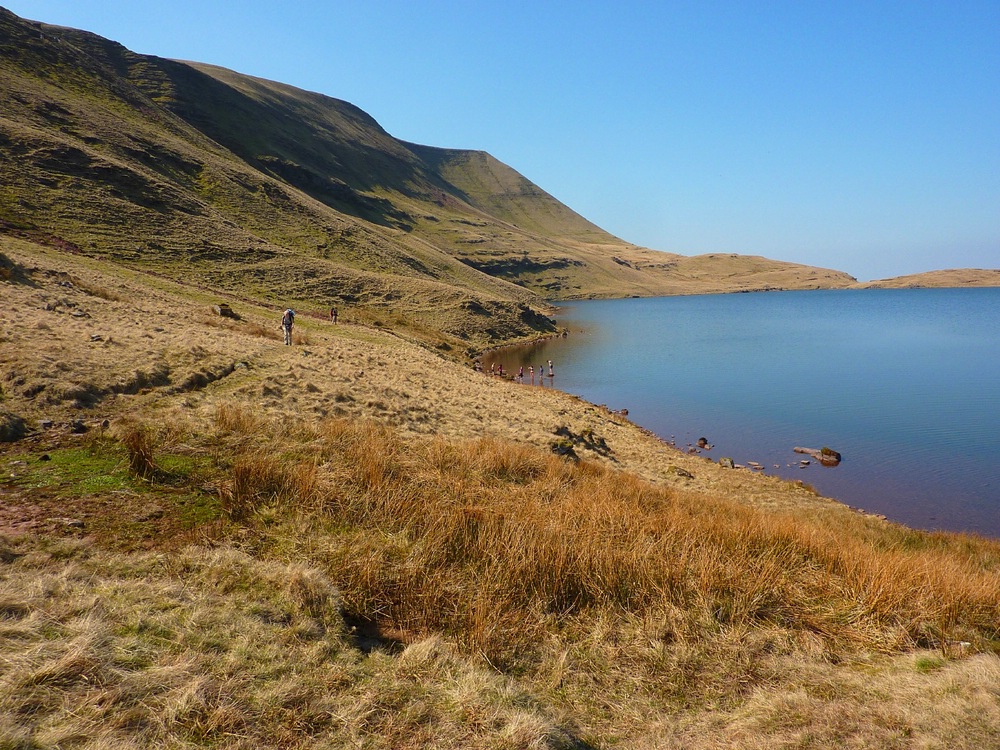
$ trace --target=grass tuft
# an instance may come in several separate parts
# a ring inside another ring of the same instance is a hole
[[[129,468],[131,472],[139,478],[148,480],[157,475],[159,471],[154,458],[155,440],[151,429],[146,426],[129,421],[124,421],[116,426],[116,432],[120,441],[126,452]]]

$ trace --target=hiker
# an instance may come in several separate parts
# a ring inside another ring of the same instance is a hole
[[[295,312],[290,308],[285,310],[281,320],[281,325],[284,335],[284,345],[292,345],[292,329],[294,321]]]
[[[337,324],[338,312],[336,307],[332,307],[330,311],[330,319],[332,323]]]
[[[548,373],[549,377],[553,377],[554,376],[554,372],[552,360],[548,360]]]

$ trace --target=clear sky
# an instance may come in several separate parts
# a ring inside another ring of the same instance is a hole
[[[1000,268],[1000,0],[882,0],[713,2],[709,0],[419,0],[168,0],[0,0],[0,4],[24,18],[90,30],[140,53],[211,63],[351,101],[400,139],[436,146],[486,150],[607,231],[635,244],[688,255],[731,251],[835,268],[865,280],[950,267]]]

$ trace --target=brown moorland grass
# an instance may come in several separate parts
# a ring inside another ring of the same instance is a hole
[[[337,747],[414,748],[432,746],[487,748],[570,747],[569,736],[534,702],[508,680],[475,669],[436,638],[415,644],[397,658],[376,654],[366,659],[354,646],[341,618],[336,587],[314,568],[259,561],[233,549],[191,548],[178,555],[145,554],[120,557],[64,540],[0,540],[0,550],[15,558],[0,571],[0,748],[223,747]]]
[[[858,286],[865,288],[922,288],[945,287],[993,287],[1000,286],[1000,269],[982,269],[967,268],[941,270],[884,279],[874,280],[859,283]]]
[[[13,746],[55,747],[83,737],[91,748],[118,744],[240,747],[365,742],[377,747],[581,747],[623,743],[639,747],[826,747],[842,744],[891,748],[947,741],[949,747],[990,747],[999,713],[997,660],[1000,544],[971,537],[916,532],[855,514],[856,527],[759,510],[697,491],[657,487],[623,472],[496,440],[410,439],[373,422],[332,419],[313,426],[260,419],[232,405],[217,410],[216,428],[187,436],[173,424],[173,439],[152,447],[154,462],[212,445],[220,498],[234,524],[222,546],[167,555],[107,553],[79,542],[23,538],[0,544],[0,714],[0,738]],[[367,659],[357,649],[355,626],[376,646]],[[393,657],[389,636],[407,645]]]
[[[835,650],[859,648],[890,652],[920,646],[947,650],[954,641],[971,641],[978,650],[992,650],[1000,637],[1000,544],[957,536],[924,534],[854,515],[854,528],[845,528],[843,519],[804,521],[788,514],[768,513],[700,492],[655,487],[636,477],[587,462],[575,464],[538,450],[488,439],[456,444],[439,439],[402,441],[396,433],[372,423],[331,420],[311,434],[298,433],[288,455],[313,445],[311,453],[287,462],[276,458],[280,438],[270,436],[267,456],[254,451],[232,465],[233,497],[243,519],[251,509],[284,502],[325,531],[320,537],[337,540],[325,553],[349,608],[363,615],[384,617],[396,627],[414,632],[445,632],[470,651],[485,654],[492,662],[515,666],[543,636],[553,617],[622,611],[640,617],[665,606],[679,608],[724,628],[763,624],[818,634]],[[491,628],[476,627],[480,612],[490,612]],[[336,529],[349,529],[349,539],[341,540]]]
[[[583,747],[992,747],[1000,724],[996,541],[913,531],[850,510],[795,483],[722,468],[703,457],[680,453],[607,411],[567,395],[477,375],[388,331],[303,316],[301,331],[309,343],[288,347],[259,331],[277,330],[273,309],[238,304],[241,320],[220,326],[206,313],[215,298],[186,286],[12,243],[8,255],[25,274],[2,288],[9,305],[0,307],[4,408],[24,415],[32,434],[4,447],[3,523],[35,513],[55,540],[25,535],[0,548],[0,711],[13,746],[164,746]],[[308,590],[299,605],[281,604],[296,576],[327,581],[336,592],[336,616],[313,617]],[[200,574],[212,553],[244,557],[249,589],[233,596],[221,573]],[[347,638],[348,669],[332,646],[323,658],[308,655],[317,631],[309,617]],[[135,641],[123,628],[113,593],[122,588],[149,628]],[[167,374],[136,389],[114,389],[123,372],[151,371],[163,360]],[[137,707],[127,696],[130,683],[169,684],[170,706],[148,694]],[[87,406],[47,396],[61,379],[98,396]],[[65,274],[129,300],[129,304],[59,284]],[[582,459],[578,464],[551,454],[558,440],[571,440]],[[82,437],[66,433],[70,419],[83,419],[92,430]],[[265,676],[270,670],[297,676],[286,689]],[[143,435],[130,471],[129,434]],[[30,685],[14,678],[26,670],[42,681]],[[62,611],[89,622],[75,631]],[[171,561],[206,557],[189,570]],[[160,586],[185,593],[166,602]],[[47,594],[28,596],[36,580]],[[168,632],[154,626],[169,613]],[[136,653],[137,665],[115,661]]]

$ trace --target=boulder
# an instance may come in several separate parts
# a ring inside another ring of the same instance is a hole
[[[27,433],[27,428],[24,419],[18,415],[12,412],[0,409],[0,442],[14,442],[23,438]]]

